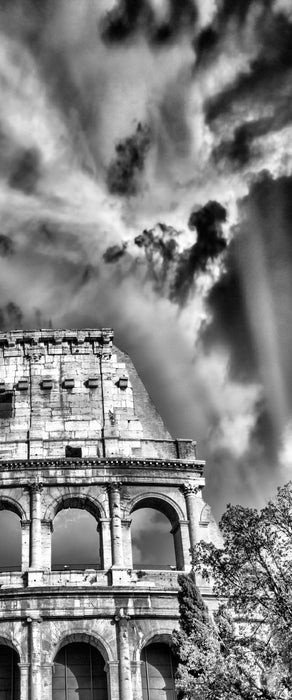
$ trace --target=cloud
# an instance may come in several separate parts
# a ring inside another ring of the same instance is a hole
[[[210,201],[203,207],[192,212],[189,218],[188,225],[189,229],[196,231],[197,237],[195,243],[188,247],[183,247],[183,233],[161,222],[152,229],[146,229],[135,237],[134,242],[137,248],[144,252],[144,258],[136,255],[134,250],[129,248],[127,244],[112,246],[106,250],[103,256],[105,262],[124,262],[124,274],[123,267],[119,266],[119,274],[126,275],[130,272],[138,276],[144,275],[151,280],[156,291],[182,306],[193,290],[197,276],[226,249],[227,243],[222,230],[222,224],[226,222],[226,209],[216,201]]]
[[[12,163],[9,181],[10,188],[18,189],[28,194],[32,193],[36,187],[41,173],[40,160],[39,155],[37,150],[33,148],[25,149],[17,156]]]
[[[19,306],[12,301],[9,301],[6,305],[0,308],[0,326],[2,330],[7,330],[21,328],[23,321],[23,315],[22,311]]]
[[[117,343],[129,352],[173,434],[197,438],[201,457],[207,457],[208,497],[218,513],[229,499],[256,502],[280,474],[279,445],[291,412],[291,309],[290,181],[292,169],[291,108],[291,14],[286,0],[270,2],[197,2],[197,13],[190,2],[119,3],[105,18],[109,5],[105,0],[71,4],[66,0],[1,2],[0,70],[3,98],[0,105],[1,143],[0,207],[1,211],[0,267],[2,323],[31,327],[49,318],[54,326],[114,325]],[[18,317],[6,308],[11,301],[23,312]],[[102,38],[103,21],[113,34]],[[123,27],[121,37],[115,36],[116,23]],[[270,175],[258,175],[264,168]]]
[[[5,257],[7,257],[13,254],[14,250],[14,246],[13,242],[11,238],[4,234],[0,234],[0,256]]]
[[[217,58],[233,44],[236,35],[239,46],[243,46],[247,54],[247,63],[223,88],[216,91],[206,99],[204,107],[207,122],[218,138],[213,150],[216,161],[226,158],[231,161],[233,167],[244,167],[252,161],[256,162],[267,155],[266,141],[271,134],[280,132],[283,128],[291,123],[291,103],[289,95],[289,86],[291,78],[292,60],[291,46],[292,30],[291,17],[281,8],[279,3],[250,1],[243,3],[223,3],[212,23],[200,33],[196,41],[197,69],[213,65]]]
[[[138,4],[133,0],[119,0],[117,6],[106,14],[101,21],[101,36],[105,42],[117,43],[126,41],[138,34],[146,37],[148,41],[156,45],[164,44],[168,42],[174,41],[181,32],[191,33],[194,29],[194,24],[197,18],[196,4],[191,0],[181,0],[179,3],[174,0],[160,4],[160,14],[156,5],[148,0],[142,0]]]
[[[116,245],[111,246],[107,249],[103,255],[103,258],[106,263],[111,263],[115,262],[121,258],[124,254],[127,247],[127,243],[124,243],[122,246]]]
[[[181,256],[176,273],[174,292],[174,297],[184,301],[192,284],[193,278],[198,271],[205,271],[208,263],[215,260],[226,248],[227,243],[222,231],[222,223],[226,223],[227,210],[219,203],[215,201],[209,201],[204,207],[191,213],[188,224],[190,229],[196,229],[197,233],[197,240],[195,244]]]
[[[133,136],[131,136],[119,142],[115,147],[116,154],[109,166],[107,176],[107,182],[109,190],[112,194],[124,196],[129,196],[137,194],[140,186],[140,177],[144,167],[145,159],[151,143],[150,131],[148,127],[139,123]]]
[[[206,350],[223,347],[230,353],[230,375],[240,381],[253,381],[258,375],[258,361],[256,349],[246,303],[246,297],[240,271],[240,264],[237,254],[237,246],[234,240],[230,245],[223,272],[208,293],[206,301],[210,314],[201,334],[201,339]],[[239,245],[243,244],[240,239]]]

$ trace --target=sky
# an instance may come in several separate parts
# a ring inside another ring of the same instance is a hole
[[[173,436],[197,439],[199,457],[206,460],[206,498],[218,518],[229,502],[259,507],[273,494],[276,486],[290,480],[292,461],[292,275],[292,0],[111,0],[0,0],[0,328],[114,327],[116,343],[129,354]]]

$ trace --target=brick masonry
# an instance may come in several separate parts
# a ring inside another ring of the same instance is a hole
[[[7,413],[0,413],[0,507],[17,513],[21,521],[22,543],[22,566],[19,572],[0,572],[0,640],[18,651],[21,674],[21,700],[52,700],[52,665],[58,649],[68,641],[87,641],[99,649],[104,658],[107,672],[109,700],[141,700],[140,651],[151,640],[169,642],[172,631],[178,624],[177,591],[177,570],[133,571],[131,540],[131,513],[139,507],[156,507],[168,517],[172,527],[178,571],[190,571],[191,558],[198,540],[220,542],[218,530],[209,508],[202,499],[204,463],[196,458],[196,444],[191,440],[173,440],[166,429],[129,358],[112,345],[113,333],[110,329],[76,331],[16,331],[0,335],[0,395],[9,397]],[[102,568],[82,571],[51,571],[51,538],[55,514],[68,506],[85,508],[96,518],[101,544]],[[201,590],[211,608],[216,604],[211,589],[201,582]],[[78,457],[66,457],[67,447],[82,449]]]

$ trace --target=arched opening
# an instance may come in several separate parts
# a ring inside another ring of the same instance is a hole
[[[131,516],[132,521],[131,526],[133,565],[134,569],[165,569],[176,568],[176,561],[173,537],[171,530],[171,524],[167,516],[162,513],[156,508],[143,507],[135,511]]]
[[[12,511],[3,509],[4,510],[0,510],[0,530],[1,534],[0,541],[0,571],[21,571],[21,527],[19,515]]]
[[[73,507],[67,507],[59,511],[56,516],[53,523],[54,527],[52,537],[52,570],[73,569],[82,570],[90,568],[97,569],[101,569],[100,538],[95,517],[89,512],[74,505]]]
[[[175,683],[174,679],[176,663],[170,648],[167,644],[160,642],[155,642],[148,645],[141,651],[141,667],[142,689],[142,700],[176,700],[177,696],[175,690]]]
[[[52,700],[108,700],[107,685],[107,676],[104,668],[105,662],[100,652],[90,644],[83,642],[73,642],[67,644],[60,649],[55,658],[53,666],[52,691]]]
[[[184,570],[184,559],[181,530],[181,513],[171,499],[154,494],[145,494],[145,496],[139,497],[132,507],[131,514],[132,523],[131,528],[133,560],[133,568],[168,569]]]
[[[17,652],[9,646],[0,644],[0,700],[20,700],[20,681],[19,658]]]

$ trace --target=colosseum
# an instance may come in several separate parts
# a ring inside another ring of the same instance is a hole
[[[190,569],[198,540],[216,541],[218,534],[210,509],[202,499],[204,463],[196,457],[196,445],[193,440],[173,439],[164,425],[128,356],[113,346],[113,333],[110,329],[94,330],[68,330],[13,331],[0,334],[0,410],[1,434],[0,517],[2,536],[0,571],[0,700],[175,700],[174,665],[170,644],[172,630],[178,626],[177,574]],[[215,602],[211,590],[199,580],[201,592],[211,609]]]

